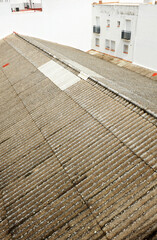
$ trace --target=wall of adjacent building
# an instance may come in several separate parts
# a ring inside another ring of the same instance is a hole
[[[92,16],[91,12],[93,0],[57,0],[50,1],[48,0],[43,0],[42,2],[43,12],[24,12],[10,13],[10,11],[5,15],[1,16],[0,21],[1,19],[0,28],[1,28],[0,35],[0,39],[7,35],[14,31],[20,34],[22,34],[35,37],[70,46],[86,51],[91,48],[92,26]]]
[[[43,3],[43,11],[45,11],[45,31],[44,35],[47,40],[53,39],[53,41],[63,44],[78,48],[84,50],[88,50],[91,48],[92,26],[92,4],[93,0],[52,0],[54,1],[45,0]]]
[[[31,7],[29,8],[33,7],[31,8],[41,8],[42,2],[41,4],[41,0],[32,0],[31,3],[32,3],[31,5],[29,0],[10,0],[11,6],[11,7],[14,11],[18,6],[19,10],[24,10],[26,5],[29,4],[27,5]]]
[[[1,39],[10,34],[11,34],[12,30],[11,14],[10,3],[8,2],[0,2],[0,39]]]
[[[152,69],[157,71],[157,5],[141,5],[139,9],[139,15],[137,25],[136,39],[135,43],[134,52],[134,63],[141,66]]]
[[[20,34],[31,36],[70,46],[86,51],[91,49],[91,40],[92,42],[92,48],[94,48],[96,35],[92,34],[92,25],[95,24],[95,17],[100,13],[97,9],[93,15],[93,21],[92,18],[92,4],[93,0],[52,0],[54,1],[45,0],[43,3],[43,12],[30,12],[22,13],[24,12],[12,13],[11,11],[9,2],[0,2],[0,40],[14,31]],[[101,31],[102,35],[100,41],[100,47],[94,49],[102,52],[128,60],[133,61],[135,64],[149,68],[153,70],[157,70],[157,49],[156,45],[157,41],[157,5],[140,5],[138,20],[136,26],[137,8],[124,8],[120,10],[116,10],[116,6],[108,8],[108,10],[101,9],[100,16]],[[126,18],[132,20],[131,41],[126,41],[121,39],[121,32],[125,27],[124,21]],[[105,49],[105,38],[116,41],[116,48],[115,53]],[[129,52],[127,55],[123,53],[123,47],[124,43],[129,44]],[[111,24],[110,29],[106,29],[106,19],[110,16]],[[117,28],[117,20],[120,20],[121,24],[119,28]],[[127,12],[133,13],[128,16]],[[112,26],[114,31],[110,31]],[[99,6],[98,4],[95,8]],[[124,14],[119,14],[121,12]]]
[[[110,4],[112,5],[106,4],[108,5],[93,5],[93,26],[96,25],[96,17],[100,17],[100,33],[101,34],[93,33],[92,38],[92,49],[120,58],[130,61],[132,61],[133,57],[133,49],[135,40],[136,32],[136,28],[138,13],[138,5],[131,6],[125,5],[116,5]],[[131,35],[131,39],[129,40],[125,40],[121,38],[121,35],[123,30],[127,30],[126,27],[126,20],[130,20],[131,22],[131,29],[130,27]],[[115,41],[115,51],[112,51],[111,46],[111,41]],[[106,40],[110,40],[110,45],[109,49],[106,49]],[[96,47],[96,38],[100,38],[100,45]],[[128,53],[124,53],[124,45],[128,45]],[[107,27],[107,20],[110,20],[110,27]],[[120,21],[120,26],[117,25],[118,21]]]
[[[105,3],[109,3],[108,2],[112,3],[116,3],[116,2],[128,4],[143,3],[147,3],[154,4],[156,0],[117,0],[119,1],[115,0],[104,0],[101,2]],[[98,1],[99,0],[95,1],[98,2]]]

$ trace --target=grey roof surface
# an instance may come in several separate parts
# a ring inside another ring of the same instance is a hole
[[[47,41],[26,36],[24,37],[47,51],[52,53],[57,56],[66,61],[75,67],[95,78],[109,87],[113,89],[137,103],[146,109],[150,110],[156,114],[157,114],[157,80],[154,76],[155,81],[149,78],[141,75],[141,70],[143,73],[145,70],[147,75],[148,70],[140,68],[139,66],[139,70],[136,69],[134,73],[135,66],[133,65],[128,64],[125,68],[116,65],[111,62],[117,59],[112,59],[108,61],[104,60],[105,59],[100,59],[87,53],[74,48]]]
[[[81,79],[63,90],[54,83],[56,69],[54,69],[53,76],[51,80],[39,70],[51,61],[59,65],[61,73],[66,71],[78,78],[78,72],[48,55],[14,35],[10,35],[4,40],[0,40],[0,99],[0,127],[1,131],[0,138],[0,151],[1,155],[0,168],[0,239],[11,239],[16,240],[23,239],[101,239],[105,240],[118,239],[156,239],[157,221],[157,172],[156,154],[157,150],[157,139],[156,118],[112,92],[89,79],[85,80]]]

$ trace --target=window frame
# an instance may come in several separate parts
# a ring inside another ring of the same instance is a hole
[[[116,42],[114,40],[111,40],[111,44],[110,44],[111,46],[110,49],[112,52],[115,52],[115,48],[116,48]],[[114,43],[112,44],[112,43]],[[112,45],[114,45],[112,46]],[[113,47],[114,46],[114,48]]]
[[[125,19],[125,27],[126,31],[131,31],[132,23],[131,19]]]
[[[105,39],[105,48],[106,50],[110,50],[110,40],[109,39]]]
[[[96,16],[96,26],[100,26],[100,16]]]
[[[124,54],[128,54],[129,50],[129,45],[128,44],[124,44],[123,47],[123,52]]]
[[[110,25],[110,19],[107,19],[107,23],[106,27],[109,28],[110,28],[111,23]]]
[[[100,38],[96,37],[95,40],[95,45],[96,47],[100,47]]]

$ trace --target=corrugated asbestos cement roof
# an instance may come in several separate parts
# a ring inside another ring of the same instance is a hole
[[[0,196],[0,239],[30,240],[49,239],[117,239],[156,239],[157,221],[157,193],[156,189],[157,179],[157,164],[156,160],[157,148],[157,138],[156,119],[141,109],[101,86],[88,79],[84,81],[78,77],[78,73],[29,44],[16,36],[12,35],[0,41],[0,124],[0,151],[1,155],[0,166],[0,179],[1,183]]]

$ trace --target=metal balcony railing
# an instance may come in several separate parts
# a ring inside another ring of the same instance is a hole
[[[123,30],[121,34],[121,39],[130,40],[131,38],[131,31],[127,31]]]
[[[100,26],[93,26],[93,33],[97,33],[100,34]]]

